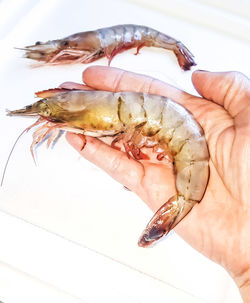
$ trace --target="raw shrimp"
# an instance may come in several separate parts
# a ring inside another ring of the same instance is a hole
[[[168,233],[192,208],[197,202],[201,201],[206,188],[209,176],[209,154],[203,131],[190,112],[179,104],[165,97],[143,93],[131,92],[119,92],[115,93],[103,91],[91,91],[58,89],[39,92],[37,96],[44,98],[20,110],[9,111],[8,115],[39,116],[38,120],[34,125],[42,124],[33,134],[34,139],[31,147],[32,153],[35,146],[51,132],[50,144],[60,129],[67,130],[85,135],[98,137],[113,136],[113,141],[111,146],[115,147],[116,141],[122,143],[128,156],[139,160],[148,158],[141,150],[142,146],[155,149],[158,161],[168,155],[172,159],[176,181],[176,194],[160,207],[147,226],[139,240],[138,244],[143,247],[148,246]]]
[[[188,70],[195,64],[192,53],[179,41],[163,33],[148,27],[139,25],[127,24],[129,25],[119,25],[111,27],[103,28],[92,31],[77,33],[61,39],[48,41],[43,43],[38,41],[35,45],[28,46],[22,49],[26,51],[25,57],[44,62],[47,64],[65,64],[77,62],[88,63],[96,60],[104,56],[108,57],[109,64],[115,55],[125,50],[135,47],[137,47],[137,51],[136,54],[138,54],[140,49],[145,46],[152,47],[150,46],[171,50],[174,52],[178,60],[180,67],[184,70]]]

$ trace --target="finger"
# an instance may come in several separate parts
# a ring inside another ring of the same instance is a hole
[[[138,188],[138,184],[142,177],[144,172],[143,165],[139,162],[133,159],[129,159],[125,153],[112,148],[103,142],[95,138],[91,137],[86,137],[87,142],[84,147],[85,141],[81,135],[74,134],[69,132],[65,135],[68,141],[80,154],[82,156],[100,168],[104,170],[113,178],[128,188],[135,192]]]
[[[115,91],[130,91],[143,92],[152,94],[156,94],[168,97],[180,103],[182,103],[191,96],[189,94],[159,80],[152,78],[148,76],[138,74],[131,72],[125,71],[117,68],[98,66],[93,66],[86,69],[83,73],[83,81],[89,86],[100,90]]]
[[[93,89],[83,84],[81,84],[73,82],[65,82],[59,85],[60,88],[71,89],[87,90],[93,90]]]
[[[246,110],[249,105],[250,99],[250,82],[248,78],[242,74],[238,72],[217,72],[195,71],[192,76],[192,80],[195,87],[199,94],[205,98],[214,102],[222,106],[229,112],[232,117],[234,117]]]

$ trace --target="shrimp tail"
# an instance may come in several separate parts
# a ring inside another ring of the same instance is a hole
[[[180,42],[177,42],[176,45],[176,49],[175,47],[174,52],[177,58],[179,64],[182,69],[186,71],[189,70],[190,70],[191,67],[196,65],[196,64],[193,57],[194,57],[192,53]]]
[[[195,66],[196,64],[194,60],[194,56],[188,49],[184,44],[179,41],[178,41],[173,38],[162,33],[160,33],[157,37],[154,42],[154,46],[159,47],[173,51],[175,55],[176,56],[180,67],[184,70],[190,70],[192,66]]]
[[[137,244],[142,247],[147,247],[151,245],[158,240],[169,233],[169,231],[175,227],[178,223],[180,221],[187,215],[197,201],[189,200],[187,201],[183,196],[179,195],[175,195],[169,199],[166,203],[161,206],[147,225],[140,238]]]

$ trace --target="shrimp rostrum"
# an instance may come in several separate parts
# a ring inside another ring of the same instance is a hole
[[[188,70],[195,64],[192,53],[179,41],[163,33],[148,27],[139,25],[127,24],[129,25],[119,25],[111,27],[103,28],[92,31],[80,32],[61,39],[44,42],[37,41],[35,45],[26,46],[23,50],[25,50],[25,56],[28,58],[43,62],[46,64],[67,64],[76,62],[87,63],[94,61],[105,56],[109,59],[109,65],[115,55],[128,49],[136,47],[137,49],[136,55],[143,46],[152,47],[157,47],[173,51],[177,58],[180,66],[183,70]]]
[[[172,160],[176,182],[176,194],[163,204],[150,221],[139,240],[139,246],[148,246],[168,233],[203,197],[207,185],[209,174],[209,154],[203,131],[190,112],[177,103],[165,97],[143,93],[129,92],[119,92],[115,93],[103,91],[92,91],[56,89],[37,93],[38,96],[44,98],[20,110],[9,111],[9,115],[38,116],[38,120],[34,125],[41,124],[33,135],[34,140],[31,146],[31,150],[51,132],[50,142],[58,131],[62,129],[85,135],[99,137],[112,135],[113,139],[111,146],[115,147],[116,141],[122,143],[128,156],[137,160],[146,159],[145,153],[141,152],[142,147],[154,148],[158,161],[168,154]]]

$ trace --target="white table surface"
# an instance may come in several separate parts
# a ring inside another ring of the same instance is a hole
[[[152,249],[137,248],[137,239],[153,213],[132,193],[124,190],[121,186],[100,170],[78,156],[62,137],[52,150],[47,150],[43,144],[37,151],[38,167],[34,166],[29,150],[32,133],[22,137],[17,146],[10,161],[3,186],[0,190],[0,299],[4,302],[36,302],[47,300],[57,302],[154,302],[158,300],[165,302],[228,302],[241,302],[238,292],[232,281],[224,270],[195,251],[174,233]],[[43,41],[66,36],[73,33],[123,23],[145,24],[178,38],[186,44],[195,55],[198,64],[197,68],[211,70],[239,70],[247,74],[249,70],[248,60],[250,47],[248,42],[202,27],[125,2],[111,0],[99,1],[19,0],[1,0],[0,5],[0,85],[1,89],[0,110],[0,175],[8,155],[16,136],[33,121],[28,119],[5,117],[5,108],[15,109],[34,102],[34,92],[56,86],[65,81],[81,81],[81,72],[88,66],[84,65],[60,66],[31,69],[29,60],[21,58],[21,53],[13,48],[31,44],[39,40]],[[112,66],[150,75],[168,82],[190,92],[194,92],[190,79],[192,72],[184,72],[178,67],[174,55],[167,51],[156,49],[143,48],[140,55],[133,57],[134,49],[115,56]],[[107,65],[107,59],[102,59],[92,64]]]

